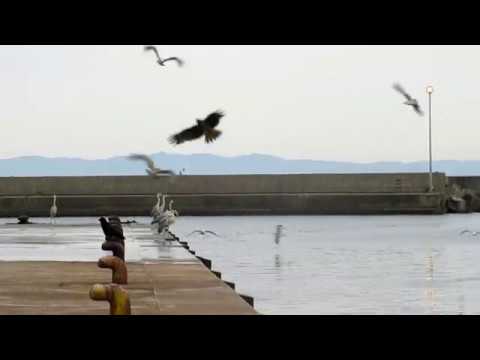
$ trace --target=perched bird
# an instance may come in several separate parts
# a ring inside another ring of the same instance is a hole
[[[55,223],[55,218],[57,214],[58,209],[56,205],[56,194],[54,194],[53,197],[53,203],[50,209],[50,215],[51,223]]]
[[[204,236],[210,234],[214,235],[215,236],[219,237],[215,232],[207,230],[196,230],[186,236],[188,237],[196,233],[197,233]]]
[[[172,136],[168,139],[170,143],[177,145],[200,138],[205,135],[205,142],[210,143],[217,139],[222,133],[221,131],[215,129],[218,125],[221,118],[225,116],[222,112],[216,111],[207,116],[204,120],[196,120],[197,125],[184,130]]]
[[[148,156],[143,154],[132,154],[128,156],[128,159],[133,160],[140,160],[146,162],[146,163],[148,167],[146,170],[147,174],[148,174],[152,177],[168,176],[172,176],[176,174],[173,171],[169,170],[163,170],[155,167],[154,161]]]
[[[163,211],[165,204],[165,196],[163,196],[163,203],[161,208],[160,205],[160,199],[162,194],[158,193],[157,194],[157,202],[152,209],[151,213],[152,217],[154,217],[160,215]]]
[[[176,219],[176,216],[178,216],[178,212],[176,210],[172,209],[173,200],[172,199],[169,203],[169,209],[164,213],[167,219],[167,223],[169,227],[170,226],[174,224]]]
[[[121,226],[115,225],[113,225],[107,221],[104,217],[100,217],[99,220],[101,224],[102,229],[107,239],[113,237],[115,237],[121,239],[122,241],[125,240]]]
[[[145,46],[144,49],[144,51],[153,51],[155,54],[157,58],[157,63],[161,66],[165,66],[165,63],[169,61],[176,61],[179,66],[181,67],[184,65],[184,61],[181,59],[177,57],[172,57],[164,59],[161,59],[161,58],[156,47],[154,46]]]
[[[178,215],[179,217],[179,214],[177,210],[173,209],[172,204],[173,206],[174,201],[172,200],[170,200],[169,205],[168,212],[172,214],[177,217]]]
[[[408,100],[403,103],[405,104],[413,107],[414,110],[421,116],[423,116],[423,114],[422,110],[421,110],[417,100],[412,98],[403,88],[399,83],[395,83],[393,86],[394,89],[400,93]]]

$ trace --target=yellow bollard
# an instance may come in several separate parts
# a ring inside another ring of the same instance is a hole
[[[90,290],[90,299],[97,301],[101,301],[105,300],[109,302],[110,306],[110,315],[131,315],[131,309],[129,297],[128,292],[118,285],[114,284],[106,285],[98,284],[94,284]]]

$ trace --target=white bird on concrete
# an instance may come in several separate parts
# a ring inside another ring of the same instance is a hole
[[[188,237],[196,233],[197,233],[203,236],[210,234],[214,235],[215,236],[219,237],[220,236],[215,233],[215,232],[207,230],[196,230],[186,236]]]
[[[169,61],[176,61],[179,66],[181,67],[184,65],[184,61],[181,59],[177,57],[172,57],[164,59],[161,59],[161,58],[157,49],[155,46],[145,46],[144,49],[144,51],[153,51],[155,54],[157,58],[157,63],[161,66],[165,66],[165,63]]]
[[[167,218],[168,227],[174,224],[176,219],[176,216],[178,216],[178,212],[172,208],[173,200],[170,200],[169,204],[169,208],[166,212],[165,210],[165,215]]]
[[[151,213],[152,217],[158,216],[159,215],[163,212],[162,208],[160,206],[161,193],[157,193],[157,202],[152,209]],[[163,209],[165,204],[165,199],[163,196]]]
[[[54,192],[53,199],[53,203],[50,209],[50,215],[51,223],[55,223],[55,218],[57,214],[58,209],[56,205],[56,195]]]
[[[423,114],[422,110],[421,110],[417,100],[411,97],[403,88],[399,83],[395,83],[394,85],[393,83],[393,88],[400,93],[408,100],[403,103],[410,106],[421,116],[423,116]]]
[[[163,170],[156,167],[155,166],[153,159],[152,160],[149,156],[142,154],[132,154],[128,156],[128,159],[133,160],[140,160],[146,162],[148,168],[146,170],[147,174],[154,178],[162,176],[172,176],[176,174],[173,171],[169,170]]]

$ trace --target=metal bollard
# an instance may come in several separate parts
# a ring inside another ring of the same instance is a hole
[[[97,265],[101,268],[108,268],[112,270],[112,283],[117,284],[128,284],[128,277],[127,268],[125,262],[118,257],[114,256],[106,256],[99,259]]]
[[[124,261],[125,261],[125,255],[124,246],[119,242],[111,241],[107,241],[102,244],[102,250],[108,251],[112,251],[114,256],[118,257],[119,258]]]
[[[131,315],[131,307],[128,292],[121,287],[115,284],[108,285],[96,284],[91,287],[89,295],[92,300],[99,301],[108,301],[110,305],[110,315]]]

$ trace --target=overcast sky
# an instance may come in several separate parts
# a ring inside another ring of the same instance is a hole
[[[228,156],[255,153],[269,154],[287,158],[367,162],[376,161],[412,161],[428,159],[428,116],[419,117],[390,86],[397,80],[417,99],[428,115],[426,85],[433,84],[433,137],[434,159],[480,160],[480,94],[477,88],[480,83],[480,46],[348,46],[187,46],[157,45],[161,55],[182,57],[187,65],[181,69],[173,62],[162,68],[156,64],[152,53],[143,53],[143,46],[98,46],[0,46],[1,98],[0,114],[2,122],[0,158],[30,155],[78,157],[92,159],[142,152],[208,153]],[[208,113],[218,109],[224,110],[226,115],[219,127],[225,133],[217,142],[207,145],[201,141],[174,147],[167,142],[168,135],[194,124],[195,118],[204,118]]]

